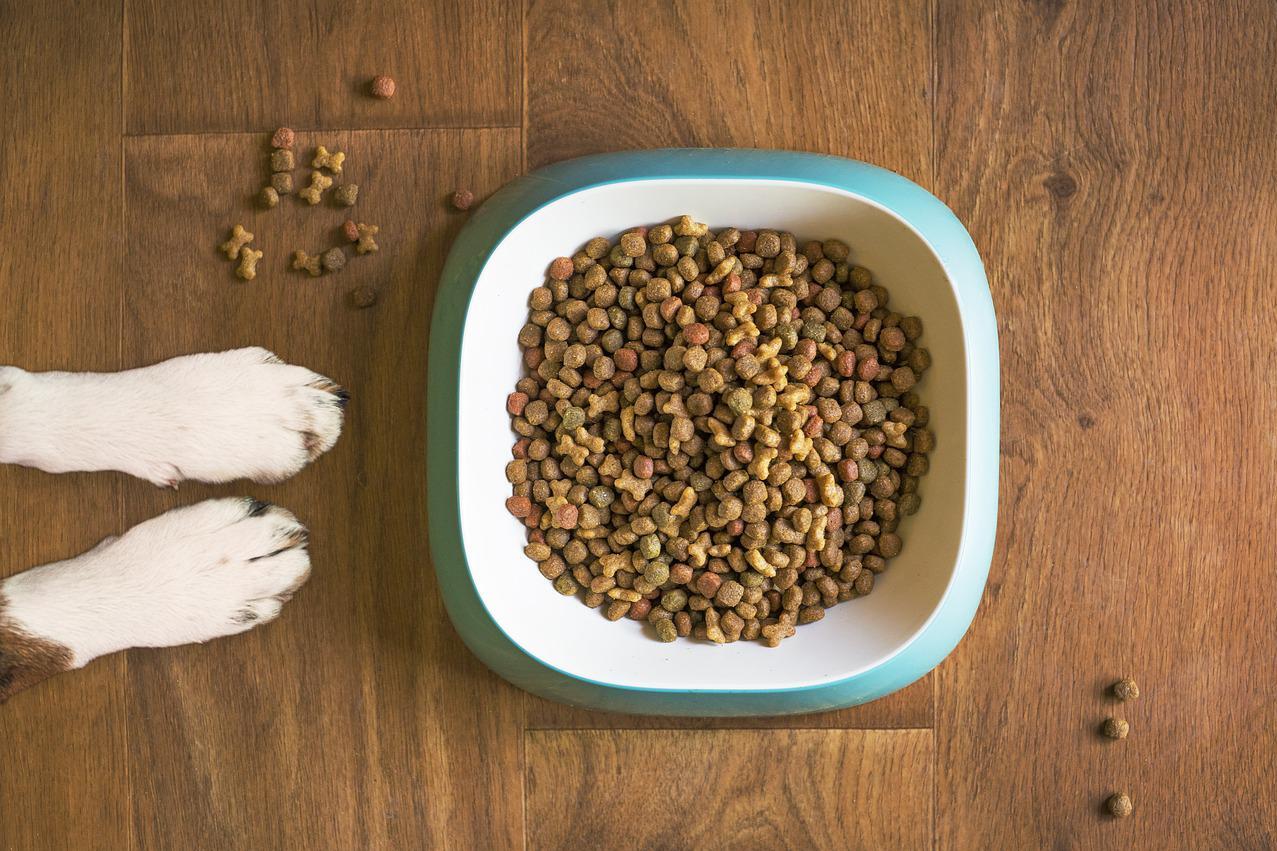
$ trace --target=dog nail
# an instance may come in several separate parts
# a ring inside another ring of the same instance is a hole
[[[336,397],[340,407],[345,408],[349,402],[350,394],[346,389],[337,389],[334,394]]]

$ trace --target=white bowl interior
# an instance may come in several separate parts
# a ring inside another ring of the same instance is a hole
[[[848,192],[800,182],[728,179],[673,179],[623,182],[576,192],[531,214],[498,245],[477,282],[465,322],[459,397],[461,473],[459,488],[464,549],[478,592],[491,615],[514,642],[544,663],[575,676],[617,686],[682,690],[774,690],[809,686],[844,678],[878,665],[904,647],[927,624],[943,598],[957,559],[962,528],[967,431],[966,372],[960,312],[946,273],[930,248],[908,224],[876,204]],[[868,267],[891,294],[891,308],[921,316],[934,364],[917,390],[931,409],[937,440],[929,473],[921,482],[922,509],[901,524],[903,551],[877,579],[872,595],[840,604],[773,650],[753,641],[719,646],[690,640],[659,643],[646,625],[626,619],[611,623],[576,599],[561,597],[522,553],[525,528],[503,510],[510,488],[503,474],[514,436],[503,405],[522,371],[516,336],[526,317],[528,292],[543,282],[543,270],[553,256],[570,254],[595,235],[613,236],[631,226],[660,222],[685,212],[714,227],[773,228],[792,231],[800,240],[839,237],[852,247],[852,261]]]

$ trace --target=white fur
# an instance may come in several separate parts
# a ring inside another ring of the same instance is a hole
[[[69,647],[77,668],[100,656],[132,647],[164,647],[208,640],[245,631],[274,619],[295,590],[308,578],[310,567],[303,528],[289,512],[244,498],[210,500],[156,517],[76,558],[32,569],[0,583],[0,590],[9,602],[4,614],[25,632]]]
[[[344,396],[331,381],[304,368],[285,364],[264,348],[247,348],[219,353],[184,356],[144,368],[117,373],[29,373],[13,367],[0,367],[0,462],[21,464],[52,472],[117,470],[168,487],[187,479],[216,483],[242,478],[269,483],[288,478],[332,446],[341,432]]]

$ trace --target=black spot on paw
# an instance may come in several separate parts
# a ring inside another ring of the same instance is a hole
[[[256,622],[259,618],[258,614],[250,609],[243,609],[234,616],[233,621],[238,624],[246,624]]]
[[[348,404],[350,397],[350,393],[344,389],[339,389],[334,392],[338,406],[344,409]]]
[[[1080,414],[1077,419],[1079,426],[1084,429],[1090,429],[1095,426],[1095,422],[1094,418],[1087,414]]]
[[[1051,175],[1043,181],[1043,185],[1052,196],[1061,200],[1069,198],[1077,192],[1078,186],[1076,180],[1067,173],[1060,172]]]
[[[260,516],[273,507],[273,503],[254,499],[250,501],[248,509],[248,516],[253,517]]]

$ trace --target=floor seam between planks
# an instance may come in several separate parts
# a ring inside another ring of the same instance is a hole
[[[350,132],[354,133],[367,132],[415,132],[438,131],[493,130],[523,130],[521,124],[510,124],[441,125],[433,126],[373,127],[310,127],[296,126],[291,129],[305,133],[322,132]],[[222,136],[258,135],[271,133],[272,129],[264,130],[205,131],[195,132],[155,132],[123,133],[124,138],[168,138]]]

